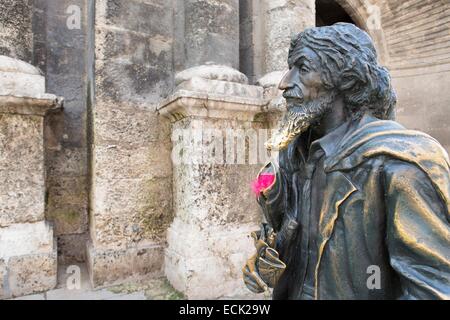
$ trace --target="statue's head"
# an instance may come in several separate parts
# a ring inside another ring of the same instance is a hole
[[[268,149],[282,150],[299,135],[309,128],[319,124],[324,115],[333,111],[333,107],[337,98],[343,102],[345,117],[353,119],[357,119],[368,113],[380,119],[393,119],[396,96],[391,84],[391,80],[387,69],[378,64],[376,51],[370,36],[365,32],[352,24],[344,23],[338,23],[332,26],[309,28],[292,39],[288,58],[289,70],[280,83],[280,89],[284,90],[283,94],[287,103],[287,112],[278,131],[267,144]]]

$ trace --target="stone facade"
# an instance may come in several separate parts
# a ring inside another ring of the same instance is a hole
[[[162,95],[169,93],[173,80],[172,56],[173,52],[172,25],[172,10],[169,1],[156,1],[101,0],[96,2],[93,28],[95,32],[95,72],[93,82],[94,102],[90,116],[92,120],[91,160],[90,219],[90,239],[87,245],[88,265],[94,286],[102,286],[143,274],[162,275],[163,263],[162,257],[165,241],[165,232],[172,219],[172,196],[170,192],[172,181],[170,154],[170,123],[156,114],[156,104]]]
[[[56,284],[56,266],[87,263],[92,285],[102,287],[136,278],[167,277],[175,288],[184,292],[188,298],[215,298],[245,295],[240,269],[254,246],[248,234],[258,227],[261,218],[249,185],[263,163],[253,161],[249,148],[253,132],[274,127],[285,106],[276,85],[287,68],[286,58],[291,35],[316,24],[316,1],[312,0],[168,0],[3,0],[0,6],[0,176],[4,182],[0,188],[0,297],[18,296],[48,289]],[[446,87],[450,74],[448,16],[449,3],[445,0],[333,0],[355,24],[366,30],[374,39],[381,61],[390,69],[398,96],[398,120],[406,126],[430,133],[450,151],[448,107],[450,96]],[[178,163],[174,155],[180,146],[175,134],[200,127],[226,136],[227,129],[245,134],[241,140],[247,153],[242,163]],[[64,110],[49,112],[60,103],[56,96],[64,97]]]
[[[44,116],[50,111],[59,110],[59,100],[55,95],[45,94],[45,80],[37,68],[22,61],[5,56],[0,56],[0,134],[1,138],[0,149],[0,175],[2,182],[0,189],[0,271],[2,278],[0,289],[0,297],[4,298],[21,296],[51,289],[56,286],[57,258],[53,228],[45,219],[45,201],[46,187],[44,141]]]

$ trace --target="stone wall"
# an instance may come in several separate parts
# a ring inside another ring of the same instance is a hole
[[[91,280],[97,287],[135,275],[161,274],[163,265],[162,253],[165,243],[165,232],[172,219],[172,186],[170,128],[169,122],[157,116],[155,103],[172,89],[173,78],[172,53],[173,13],[171,1],[125,0],[97,0],[95,10],[95,101],[92,107],[91,176],[92,181],[91,190],[90,233],[92,243],[88,246]]]
[[[450,74],[450,48],[448,44],[450,40],[450,2],[443,0],[427,1],[409,0],[400,2],[391,0],[382,3],[382,25],[384,30],[389,56],[388,66],[394,79],[394,85],[398,95],[398,121],[410,128],[424,131],[437,139],[450,153],[450,114],[450,93],[448,89]]]
[[[47,117],[45,130],[46,144],[47,194],[46,218],[55,224],[55,235],[58,241],[59,261],[64,264],[68,264],[85,261],[85,249],[88,232],[88,179],[87,132],[87,31],[88,0],[61,0],[57,1],[35,0],[34,5],[33,25],[34,43],[34,64],[40,67],[44,73],[47,81],[47,91],[65,98],[64,112]],[[72,24],[79,17],[80,25]]]

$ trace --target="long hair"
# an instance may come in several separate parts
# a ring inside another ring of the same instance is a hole
[[[331,26],[312,28],[307,29],[292,39],[288,62],[290,66],[298,59],[301,49],[307,47],[314,51],[320,59],[322,68],[321,79],[327,89],[336,89],[343,97],[348,117],[358,118],[367,111],[371,111],[374,116],[380,119],[393,119],[395,115],[396,95],[391,83],[391,79],[387,69],[378,64],[376,50],[370,37],[367,33],[352,24],[346,23],[338,23]]]

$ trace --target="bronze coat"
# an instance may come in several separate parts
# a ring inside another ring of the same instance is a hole
[[[448,155],[436,140],[423,133],[406,129],[392,121],[381,121],[366,115],[351,133],[344,138],[334,153],[325,158],[326,185],[319,221],[318,262],[315,268],[315,299],[450,299],[450,180]],[[301,283],[298,266],[301,262],[289,259],[302,243],[296,243],[300,231],[294,218],[300,214],[297,193],[301,183],[290,163],[280,156],[280,163],[270,163],[276,174],[276,182],[259,200],[268,221],[279,234],[278,244],[281,258],[287,262],[288,268],[273,291],[275,299],[297,299],[300,294]],[[381,278],[381,289],[369,289],[367,283],[371,266],[379,267]]]

